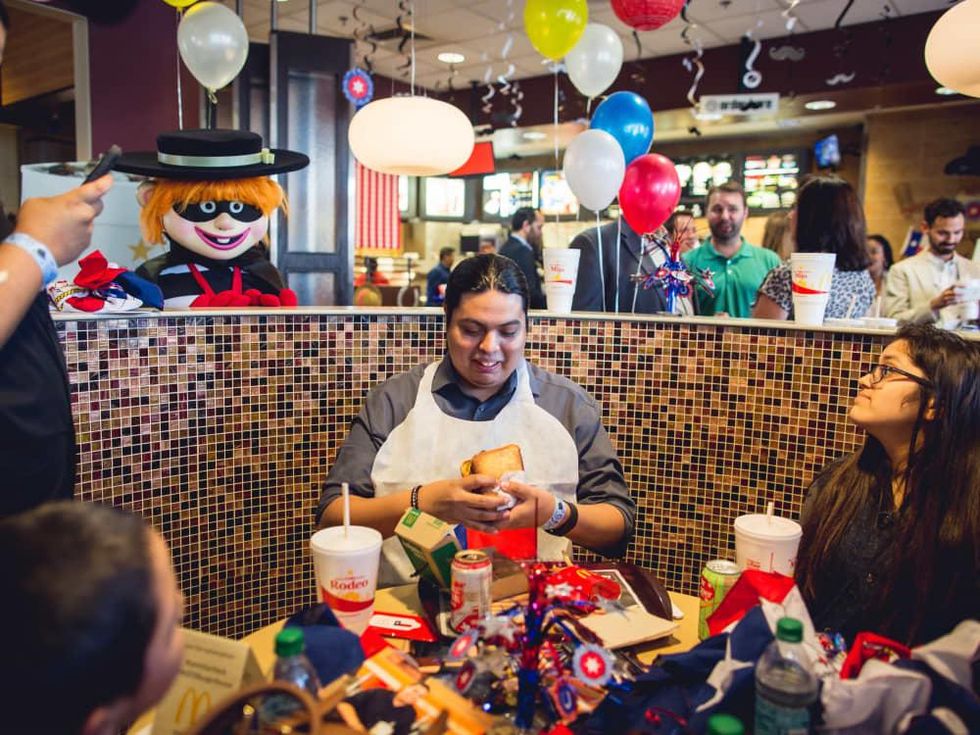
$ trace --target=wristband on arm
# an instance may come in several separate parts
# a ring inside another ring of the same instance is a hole
[[[58,274],[58,264],[48,247],[28,234],[21,232],[14,232],[2,241],[17,247],[30,255],[41,270],[42,278],[42,290],[56,279]]]

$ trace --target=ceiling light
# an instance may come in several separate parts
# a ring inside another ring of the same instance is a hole
[[[458,64],[465,61],[465,56],[462,54],[454,52],[442,52],[437,55],[438,61],[448,64]]]
[[[527,131],[521,134],[525,140],[532,141],[544,140],[549,136],[545,133],[540,131]]]
[[[437,176],[453,171],[466,163],[474,147],[474,135],[472,126],[465,114],[455,106],[430,98],[414,96],[396,96],[373,101],[360,109],[351,120],[348,132],[349,145],[356,159],[367,168],[384,173],[417,176]]]
[[[816,100],[805,103],[804,107],[808,110],[815,111],[819,111],[832,109],[836,107],[836,102],[829,100]]]
[[[955,90],[945,86],[941,86],[936,88],[935,93],[938,95],[947,96],[956,95],[960,93]]]

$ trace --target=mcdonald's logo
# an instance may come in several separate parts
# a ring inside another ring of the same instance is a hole
[[[197,720],[211,708],[212,704],[211,696],[208,691],[199,692],[192,687],[188,687],[185,691],[180,700],[176,711],[175,722],[174,724],[179,727],[183,723],[185,708],[186,707],[188,711],[188,718],[186,724],[189,727],[195,724]]]

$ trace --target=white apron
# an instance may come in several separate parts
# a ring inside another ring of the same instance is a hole
[[[448,416],[437,405],[432,394],[432,382],[439,363],[431,363],[424,371],[415,404],[403,422],[392,431],[378,452],[370,474],[377,498],[435,481],[460,477],[460,465],[478,452],[511,443],[521,446],[527,484],[546,490],[567,501],[575,501],[578,482],[578,452],[574,439],[557,419],[536,405],[530,389],[527,364],[522,360],[517,369],[517,387],[511,399],[492,421],[471,421]],[[393,536],[383,542],[379,586],[388,586],[410,582],[414,571],[397,538]],[[547,534],[538,529],[538,554],[541,559],[558,560],[572,547],[568,540]]]

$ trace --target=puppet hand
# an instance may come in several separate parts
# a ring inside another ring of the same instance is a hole
[[[279,299],[282,306],[287,307],[298,306],[298,298],[296,294],[292,289],[284,288],[279,292]]]
[[[208,308],[212,306],[213,295],[205,293],[198,296],[191,302],[190,307],[193,308]]]
[[[259,302],[261,306],[268,307],[278,307],[282,305],[278,296],[273,294],[261,294]]]
[[[257,289],[252,288],[245,291],[244,296],[248,298],[248,306],[258,306],[262,304],[260,302],[261,292]]]

